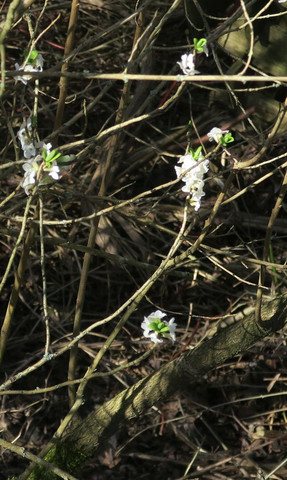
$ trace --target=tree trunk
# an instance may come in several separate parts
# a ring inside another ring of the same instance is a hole
[[[243,320],[235,323],[221,330],[212,338],[203,342],[197,347],[165,365],[156,372],[143,379],[105,403],[97,410],[91,413],[52,448],[45,458],[49,462],[74,475],[91,456],[105,448],[107,440],[115,433],[130,419],[140,416],[155,404],[162,401],[193,380],[220,365],[237,354],[245,351],[258,340],[282,328],[286,322],[287,314],[287,294],[265,304],[262,309],[260,323],[256,322],[254,314],[250,314]],[[53,480],[59,478],[54,474],[37,465],[28,478],[30,480]]]

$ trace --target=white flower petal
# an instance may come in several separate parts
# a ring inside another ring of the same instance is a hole
[[[43,66],[44,60],[42,55],[38,54],[35,60],[33,65],[29,63],[24,66],[23,67],[23,63],[21,66],[17,63],[15,63],[15,67],[16,71],[23,70],[26,72],[39,72],[43,71]],[[22,83],[26,85],[32,78],[30,75],[22,75],[24,76],[15,77],[15,79],[22,82]]]
[[[149,336],[150,340],[154,343],[163,343],[163,340],[157,336],[158,335],[154,332],[150,333]]]
[[[37,72],[38,70],[33,67],[33,66],[29,64],[25,65],[25,67],[21,66],[20,65],[20,68],[18,64],[15,64],[16,71],[17,70],[23,70],[26,72]],[[27,82],[33,78],[29,75],[22,75],[24,76],[15,77],[16,80],[20,81],[24,84],[27,85],[25,84],[29,83]],[[17,67],[18,65],[18,69]]]
[[[218,143],[219,143],[220,139],[224,134],[229,133],[229,130],[223,130],[217,127],[213,127],[207,135],[209,137],[209,141],[214,141]]]
[[[35,156],[36,154],[36,150],[33,144],[34,143],[30,143],[22,146],[24,155],[24,157],[28,159]]]
[[[54,164],[50,169],[49,176],[51,176],[54,180],[58,180],[59,179],[59,175],[60,169],[57,165],[58,164]]]
[[[35,156],[36,154],[36,148],[30,136],[30,132],[32,132],[32,124],[30,116],[27,120],[22,123],[18,132],[17,133],[18,138],[21,144],[22,149],[24,154],[24,157],[28,159]]]
[[[179,62],[177,62],[180,67],[185,75],[194,75],[200,72],[196,70],[194,64],[194,57],[192,53],[188,53],[190,54],[183,54],[181,57],[181,61]]]
[[[150,323],[156,319],[160,319],[166,316],[167,315],[163,312],[159,310],[156,311],[152,313],[147,317],[144,317],[145,320],[149,321],[149,323]]]
[[[24,179],[22,183],[22,187],[24,188],[26,194],[29,195],[29,191],[34,185],[36,181],[37,173],[39,169],[39,165],[42,161],[41,156],[37,155],[39,156],[30,159],[25,162],[22,166],[22,167],[24,171]]]
[[[35,61],[35,66],[38,71],[42,71],[43,70],[43,66],[44,60],[42,55],[40,54],[38,54]]]
[[[175,332],[177,325],[174,321],[176,319],[172,318],[168,323],[169,329],[169,334],[173,342],[175,342],[176,338]]]

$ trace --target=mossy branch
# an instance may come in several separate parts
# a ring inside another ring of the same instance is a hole
[[[170,362],[154,373],[141,380],[131,387],[125,390],[90,414],[51,449],[45,460],[74,475],[90,457],[104,448],[107,440],[129,420],[140,416],[155,404],[162,401],[207,372],[220,365],[237,354],[244,352],[257,341],[279,330],[286,324],[287,314],[287,294],[268,302],[263,305],[260,322],[255,321],[255,314],[251,313],[245,319],[219,331],[217,335],[201,344],[193,350]],[[42,466],[36,466],[32,473],[27,477],[24,473],[18,480],[39,480],[53,480],[58,477],[52,472],[45,472]]]

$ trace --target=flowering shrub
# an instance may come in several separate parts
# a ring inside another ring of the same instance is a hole
[[[177,325],[174,321],[174,317],[168,321],[161,319],[167,315],[163,311],[157,310],[149,315],[148,317],[144,317],[144,321],[142,322],[141,327],[143,330],[143,335],[148,338],[154,343],[162,343],[163,339],[159,337],[170,338],[174,342],[176,338],[175,332]]]

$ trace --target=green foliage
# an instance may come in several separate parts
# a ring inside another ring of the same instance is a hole
[[[224,135],[219,139],[220,143],[224,146],[226,146],[230,143],[234,142],[234,138],[230,132]]]
[[[24,56],[25,60],[28,59],[28,64],[33,64],[38,56],[39,54],[38,50],[35,49],[33,49],[29,56],[29,51],[26,49],[24,49]]]
[[[204,52],[204,48],[207,42],[207,40],[206,38],[202,38],[198,39],[197,38],[193,38],[194,46],[194,50],[198,53],[202,53]]]
[[[57,161],[57,164],[63,166],[68,165],[74,161],[76,157],[74,156],[76,155],[63,155],[55,149],[53,149],[49,154],[47,150],[48,149],[43,148],[42,151],[42,155],[47,168],[51,168],[53,162]]]
[[[150,323],[149,328],[154,331],[158,333],[163,333],[169,331],[169,328],[165,323],[158,319],[155,319],[154,321]]]
[[[56,148],[49,153],[49,155],[46,149],[43,149],[42,151],[42,155],[44,159],[45,163],[48,168],[50,168],[53,162],[57,160],[57,159],[61,157],[61,153],[57,152]]]
[[[191,147],[190,149],[190,153],[192,156],[194,160],[198,161],[201,155],[202,155],[201,151],[202,153],[202,146],[200,146],[195,150],[194,151]]]

